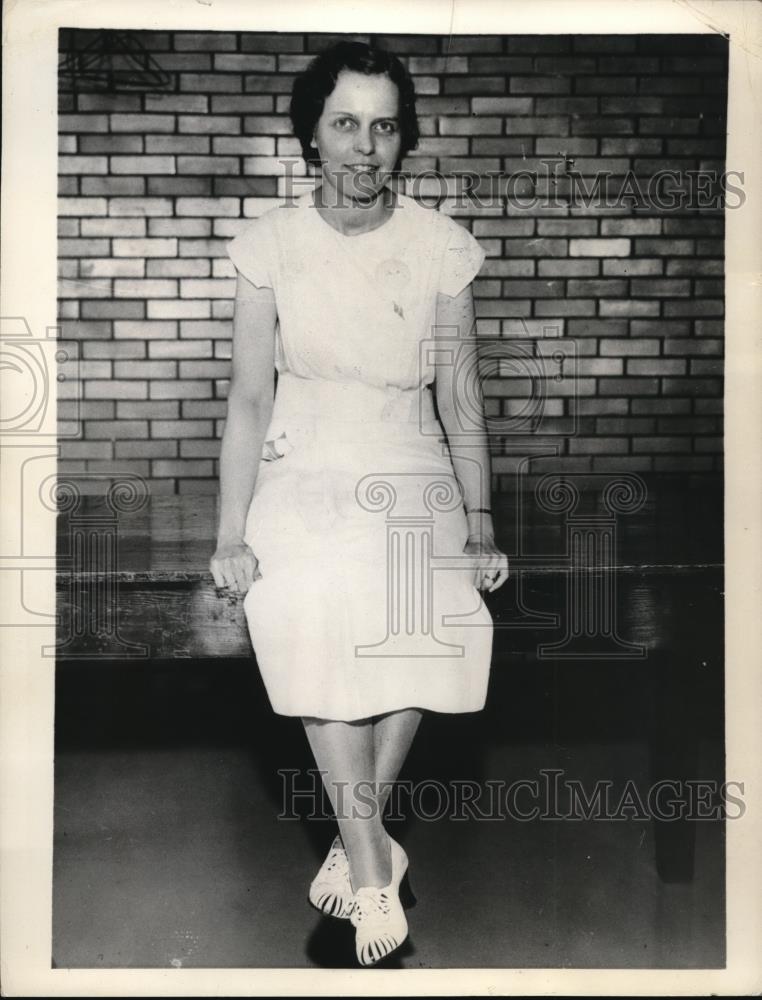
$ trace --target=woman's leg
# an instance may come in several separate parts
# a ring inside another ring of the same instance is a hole
[[[391,790],[391,785],[396,780],[409,751],[414,737],[423,714],[422,709],[410,708],[375,717],[373,731],[375,755],[375,774],[378,785],[377,797],[379,812],[382,817]]]
[[[377,805],[375,791],[376,767],[373,723],[371,719],[349,722],[326,720],[304,717],[302,721],[318,768],[321,772],[328,796],[337,818],[341,837],[348,856],[352,886],[355,891],[362,886],[384,886],[389,884],[392,876],[390,848]]]

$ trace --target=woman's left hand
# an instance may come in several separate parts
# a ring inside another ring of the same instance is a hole
[[[508,558],[497,546],[494,539],[491,535],[477,534],[471,534],[468,539],[464,549],[464,553],[475,557],[476,566],[474,584],[479,589],[486,589],[490,592],[495,591],[508,579],[509,571],[509,563]]]

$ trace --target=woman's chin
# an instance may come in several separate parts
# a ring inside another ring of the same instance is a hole
[[[389,178],[389,173],[376,172],[372,174],[359,174],[353,177],[344,177],[337,183],[323,184],[324,188],[331,187],[335,189],[339,201],[346,201],[358,206],[370,206],[374,204],[385,187]]]

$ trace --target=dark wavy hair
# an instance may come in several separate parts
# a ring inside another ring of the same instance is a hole
[[[397,168],[406,154],[417,146],[420,134],[415,105],[415,92],[412,80],[404,65],[394,54],[363,42],[351,41],[340,41],[316,56],[302,73],[295,79],[290,104],[290,114],[294,133],[301,145],[303,157],[306,163],[319,165],[321,161],[317,149],[312,144],[314,129],[323,111],[325,101],[335,88],[339,73],[345,69],[367,75],[384,74],[397,86],[399,95],[399,122],[401,145]]]

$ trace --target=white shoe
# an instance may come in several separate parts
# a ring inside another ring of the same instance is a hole
[[[349,918],[352,908],[352,900],[353,892],[350,881],[348,859],[340,838],[337,834],[317,875],[310,886],[308,897],[313,906],[325,914],[344,919]]]
[[[408,859],[402,847],[390,837],[392,868],[392,881],[385,887],[368,886],[362,887],[354,894],[352,908],[349,918],[356,930],[356,954],[361,965],[366,966],[372,965],[385,957],[404,942],[408,933],[408,926],[405,914],[399,895],[400,884],[407,871]],[[408,885],[408,894],[412,897]]]

